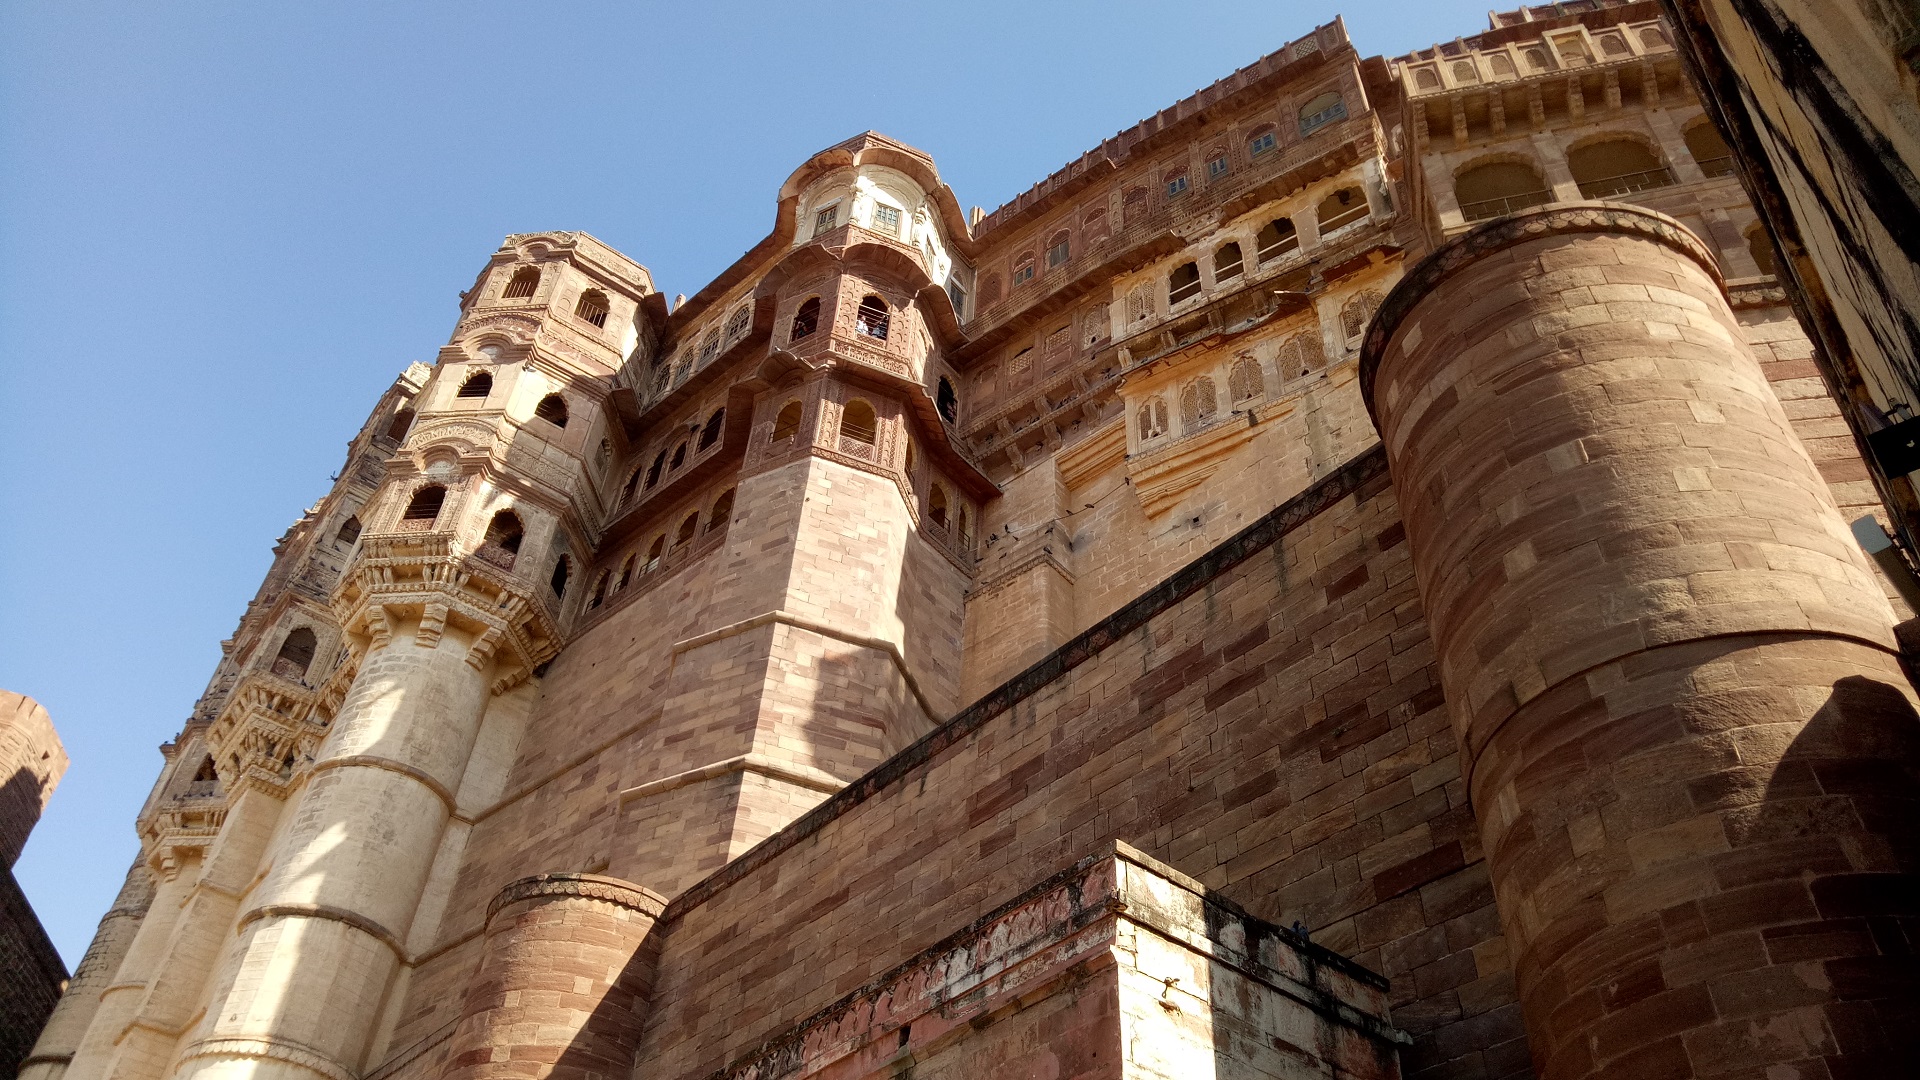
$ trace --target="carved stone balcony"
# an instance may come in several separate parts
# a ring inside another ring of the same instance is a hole
[[[319,695],[316,690],[271,668],[244,674],[208,732],[208,746],[223,787],[231,793],[251,786],[282,798],[312,760],[328,728],[315,707]]]
[[[415,641],[428,645],[438,644],[448,624],[458,626],[473,636],[467,663],[482,671],[498,654],[494,690],[500,692],[518,683],[558,651],[560,640],[553,610],[539,595],[544,586],[524,579],[486,550],[463,551],[452,532],[389,532],[364,536],[358,554],[345,571],[331,601],[340,625],[351,634],[364,634],[374,648],[384,647],[401,618],[416,621]]]

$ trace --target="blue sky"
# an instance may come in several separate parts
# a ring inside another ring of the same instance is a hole
[[[1485,28],[1485,0],[1163,3],[633,3],[98,3],[0,2],[0,595],[0,686],[35,696],[50,710],[74,762],[15,871],[70,966],[77,963],[137,847],[131,823],[161,761],[155,748],[178,731],[268,563],[272,541],[321,494],[377,395],[408,362],[430,360],[452,327],[458,298],[507,232],[582,228],[648,265],[662,291],[692,293],[770,230],[775,188],[808,154],[870,127],[931,152],[963,205],[997,206],[1108,136],[1342,12],[1362,53],[1393,55]]]

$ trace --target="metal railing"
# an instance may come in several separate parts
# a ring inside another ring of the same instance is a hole
[[[1697,165],[1708,178],[1714,178],[1733,174],[1735,170],[1735,161],[1731,155],[1727,155],[1698,160]]]
[[[1461,204],[1461,209],[1467,221],[1478,221],[1510,214],[1526,208],[1551,202],[1553,198],[1551,191],[1540,190]]]
[[[1370,213],[1370,208],[1364,201],[1354,207],[1320,223],[1320,232],[1324,236],[1368,217]]]
[[[1579,189],[1585,198],[1601,198],[1644,191],[1673,185],[1675,181],[1671,168],[1662,167],[1655,169],[1580,182]]]

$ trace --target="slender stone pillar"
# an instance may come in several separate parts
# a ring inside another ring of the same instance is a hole
[[[1363,355],[1362,382],[1386,446],[1514,965],[1536,1066],[1546,1080],[1593,1076],[1798,1078],[1895,1075],[1912,1065],[1891,1049],[1916,1029],[1920,984],[1906,941],[1920,916],[1915,837],[1920,728],[1895,652],[1889,607],[1738,330],[1707,249],[1674,220],[1638,208],[1585,203],[1490,222],[1444,246],[1405,277],[1375,318]]]
[[[100,1006],[102,992],[112,984],[132,944],[154,896],[154,879],[143,858],[135,859],[111,908],[101,919],[96,934],[28,1057],[22,1063],[18,1080],[62,1080]]]
[[[665,899],[650,890],[610,877],[565,873],[525,877],[506,886],[490,905],[480,967],[471,980],[444,1074],[445,1080],[624,1080],[632,1072],[652,976],[638,950],[665,906]]]
[[[199,875],[200,861],[196,858],[157,877],[144,917],[140,919],[119,965],[97,996],[92,1017],[68,1065],[67,1073],[78,1080],[95,1080],[104,1076],[121,1038],[137,1014],[148,986],[161,972],[170,939]],[[145,866],[135,872],[151,873]]]
[[[140,998],[139,1007],[119,1037],[103,1075],[110,1080],[153,1080],[164,1075],[173,1058],[178,1041],[204,1001],[205,985],[226,942],[244,891],[255,876],[282,809],[283,792],[249,784],[234,792],[218,837],[208,846],[199,874],[181,904],[181,913]]]
[[[488,700],[491,665],[468,632],[438,621],[390,626],[382,614],[375,644],[354,679],[280,842],[272,871],[251,895],[238,920],[239,930],[198,1039],[183,1049],[179,1076],[348,1080],[361,1071],[388,987],[401,961],[404,938],[417,907]]]

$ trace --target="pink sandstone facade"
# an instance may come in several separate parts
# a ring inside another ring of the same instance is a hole
[[[354,440],[337,484],[288,534],[138,820],[144,857],[21,1075],[29,1080],[480,1080],[533,1078],[1840,1077],[1897,1075],[1915,1028],[1919,721],[1894,626],[1910,616],[1847,527],[1880,504],[1652,1],[1590,0],[1496,16],[1486,33],[1395,59],[1362,57],[1337,19],[1098,146],[994,213],[964,212],[925,154],[870,132],[819,152],[778,187],[776,229],[697,295],[667,303],[645,268],[581,232],[511,235],[466,294],[449,344],[395,381]]]

